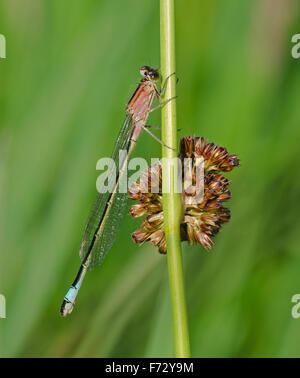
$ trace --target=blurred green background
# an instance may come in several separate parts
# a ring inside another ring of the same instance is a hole
[[[96,161],[102,156],[110,156],[113,144],[124,118],[125,106],[140,79],[139,67],[146,64],[159,68],[159,0],[0,0],[0,31],[7,39],[7,60],[0,59],[0,292],[7,297],[7,319],[0,319],[0,356],[16,357],[173,357],[173,345],[166,258],[149,245],[137,247],[129,235],[142,223],[127,216],[123,222],[120,233],[103,266],[88,274],[71,317],[60,318],[59,308],[63,297],[73,279],[79,264],[78,251],[84,226],[95,195]],[[232,213],[232,220],[215,239],[216,245],[211,252],[183,244],[185,275],[192,355],[214,357],[300,357],[300,321],[291,317],[292,296],[300,292],[299,221],[300,205],[299,152],[300,130],[300,61],[291,57],[291,36],[300,32],[300,3],[296,0],[176,0],[176,41],[179,138],[185,135],[202,136],[240,156],[242,166],[226,176],[231,180],[232,198],[228,204]],[[160,156],[161,146],[143,133],[134,155],[148,158]],[[160,111],[150,117],[150,124],[160,125]]]

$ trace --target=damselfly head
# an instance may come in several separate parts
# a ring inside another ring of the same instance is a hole
[[[140,74],[145,77],[145,78],[149,80],[156,81],[159,79],[159,73],[158,71],[154,69],[149,66],[142,66],[140,69]]]

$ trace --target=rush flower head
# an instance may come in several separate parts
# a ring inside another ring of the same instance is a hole
[[[199,242],[206,250],[212,248],[213,244],[212,237],[218,233],[222,225],[229,222],[230,216],[230,210],[224,207],[223,203],[232,197],[229,188],[229,180],[223,176],[220,172],[228,172],[240,164],[237,155],[230,155],[224,147],[220,147],[212,143],[208,143],[201,137],[194,137],[187,136],[181,139],[179,156],[181,169],[179,176],[182,183],[182,203],[181,236],[182,241],[187,241],[192,245]],[[166,241],[164,231],[164,219],[162,201],[162,166],[160,161],[142,173],[139,182],[132,184],[129,190],[129,198],[140,202],[130,207],[131,215],[136,218],[147,215],[141,227],[132,234],[132,238],[136,243],[141,244],[147,241],[158,247],[160,253],[166,253]],[[202,178],[200,188],[201,196],[199,201],[199,189],[197,190],[197,173],[200,165],[202,169]],[[189,169],[185,170],[187,158],[190,163]]]

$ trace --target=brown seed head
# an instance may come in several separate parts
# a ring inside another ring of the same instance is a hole
[[[199,242],[208,251],[214,244],[211,238],[218,233],[222,225],[229,222],[231,212],[223,206],[223,202],[231,198],[231,193],[229,189],[229,180],[219,172],[230,172],[235,167],[240,165],[237,155],[230,155],[224,147],[220,147],[212,143],[208,143],[201,137],[192,138],[190,135],[181,139],[179,157],[182,161],[184,166],[186,157],[192,159],[192,166],[187,175],[182,172],[182,185],[184,189],[182,194],[183,210],[181,225],[181,241],[187,241],[192,245]],[[143,172],[139,182],[132,185],[129,191],[129,198],[141,202],[131,206],[130,210],[132,217],[139,217],[148,214],[141,227],[132,234],[132,238],[136,243],[141,244],[148,240],[153,245],[158,247],[160,253],[166,253],[166,241],[164,231],[164,220],[162,204],[162,163],[158,162]],[[203,196],[200,202],[194,201],[199,191],[194,188],[196,180],[196,172],[200,156],[204,159],[204,175],[201,189]]]

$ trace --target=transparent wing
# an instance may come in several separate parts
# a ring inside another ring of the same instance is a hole
[[[114,192],[98,193],[90,214],[84,233],[79,253],[82,262],[89,256],[89,269],[93,269],[103,261],[107,253],[111,247],[116,237],[126,206],[127,193],[119,193],[118,188],[115,187]],[[117,169],[123,165],[124,161],[120,161],[119,156],[119,150],[129,150],[130,142],[134,126],[131,116],[127,116],[122,127],[117,139],[112,156]],[[115,168],[113,167],[108,167],[109,171]],[[117,174],[117,183],[120,178]]]
[[[122,220],[125,212],[127,201],[127,193],[117,193],[116,197],[113,202],[109,212],[106,218],[105,218],[99,239],[96,240],[92,248],[91,254],[91,258],[89,264],[89,270],[91,270],[102,263],[113,244],[115,240],[117,234]]]

